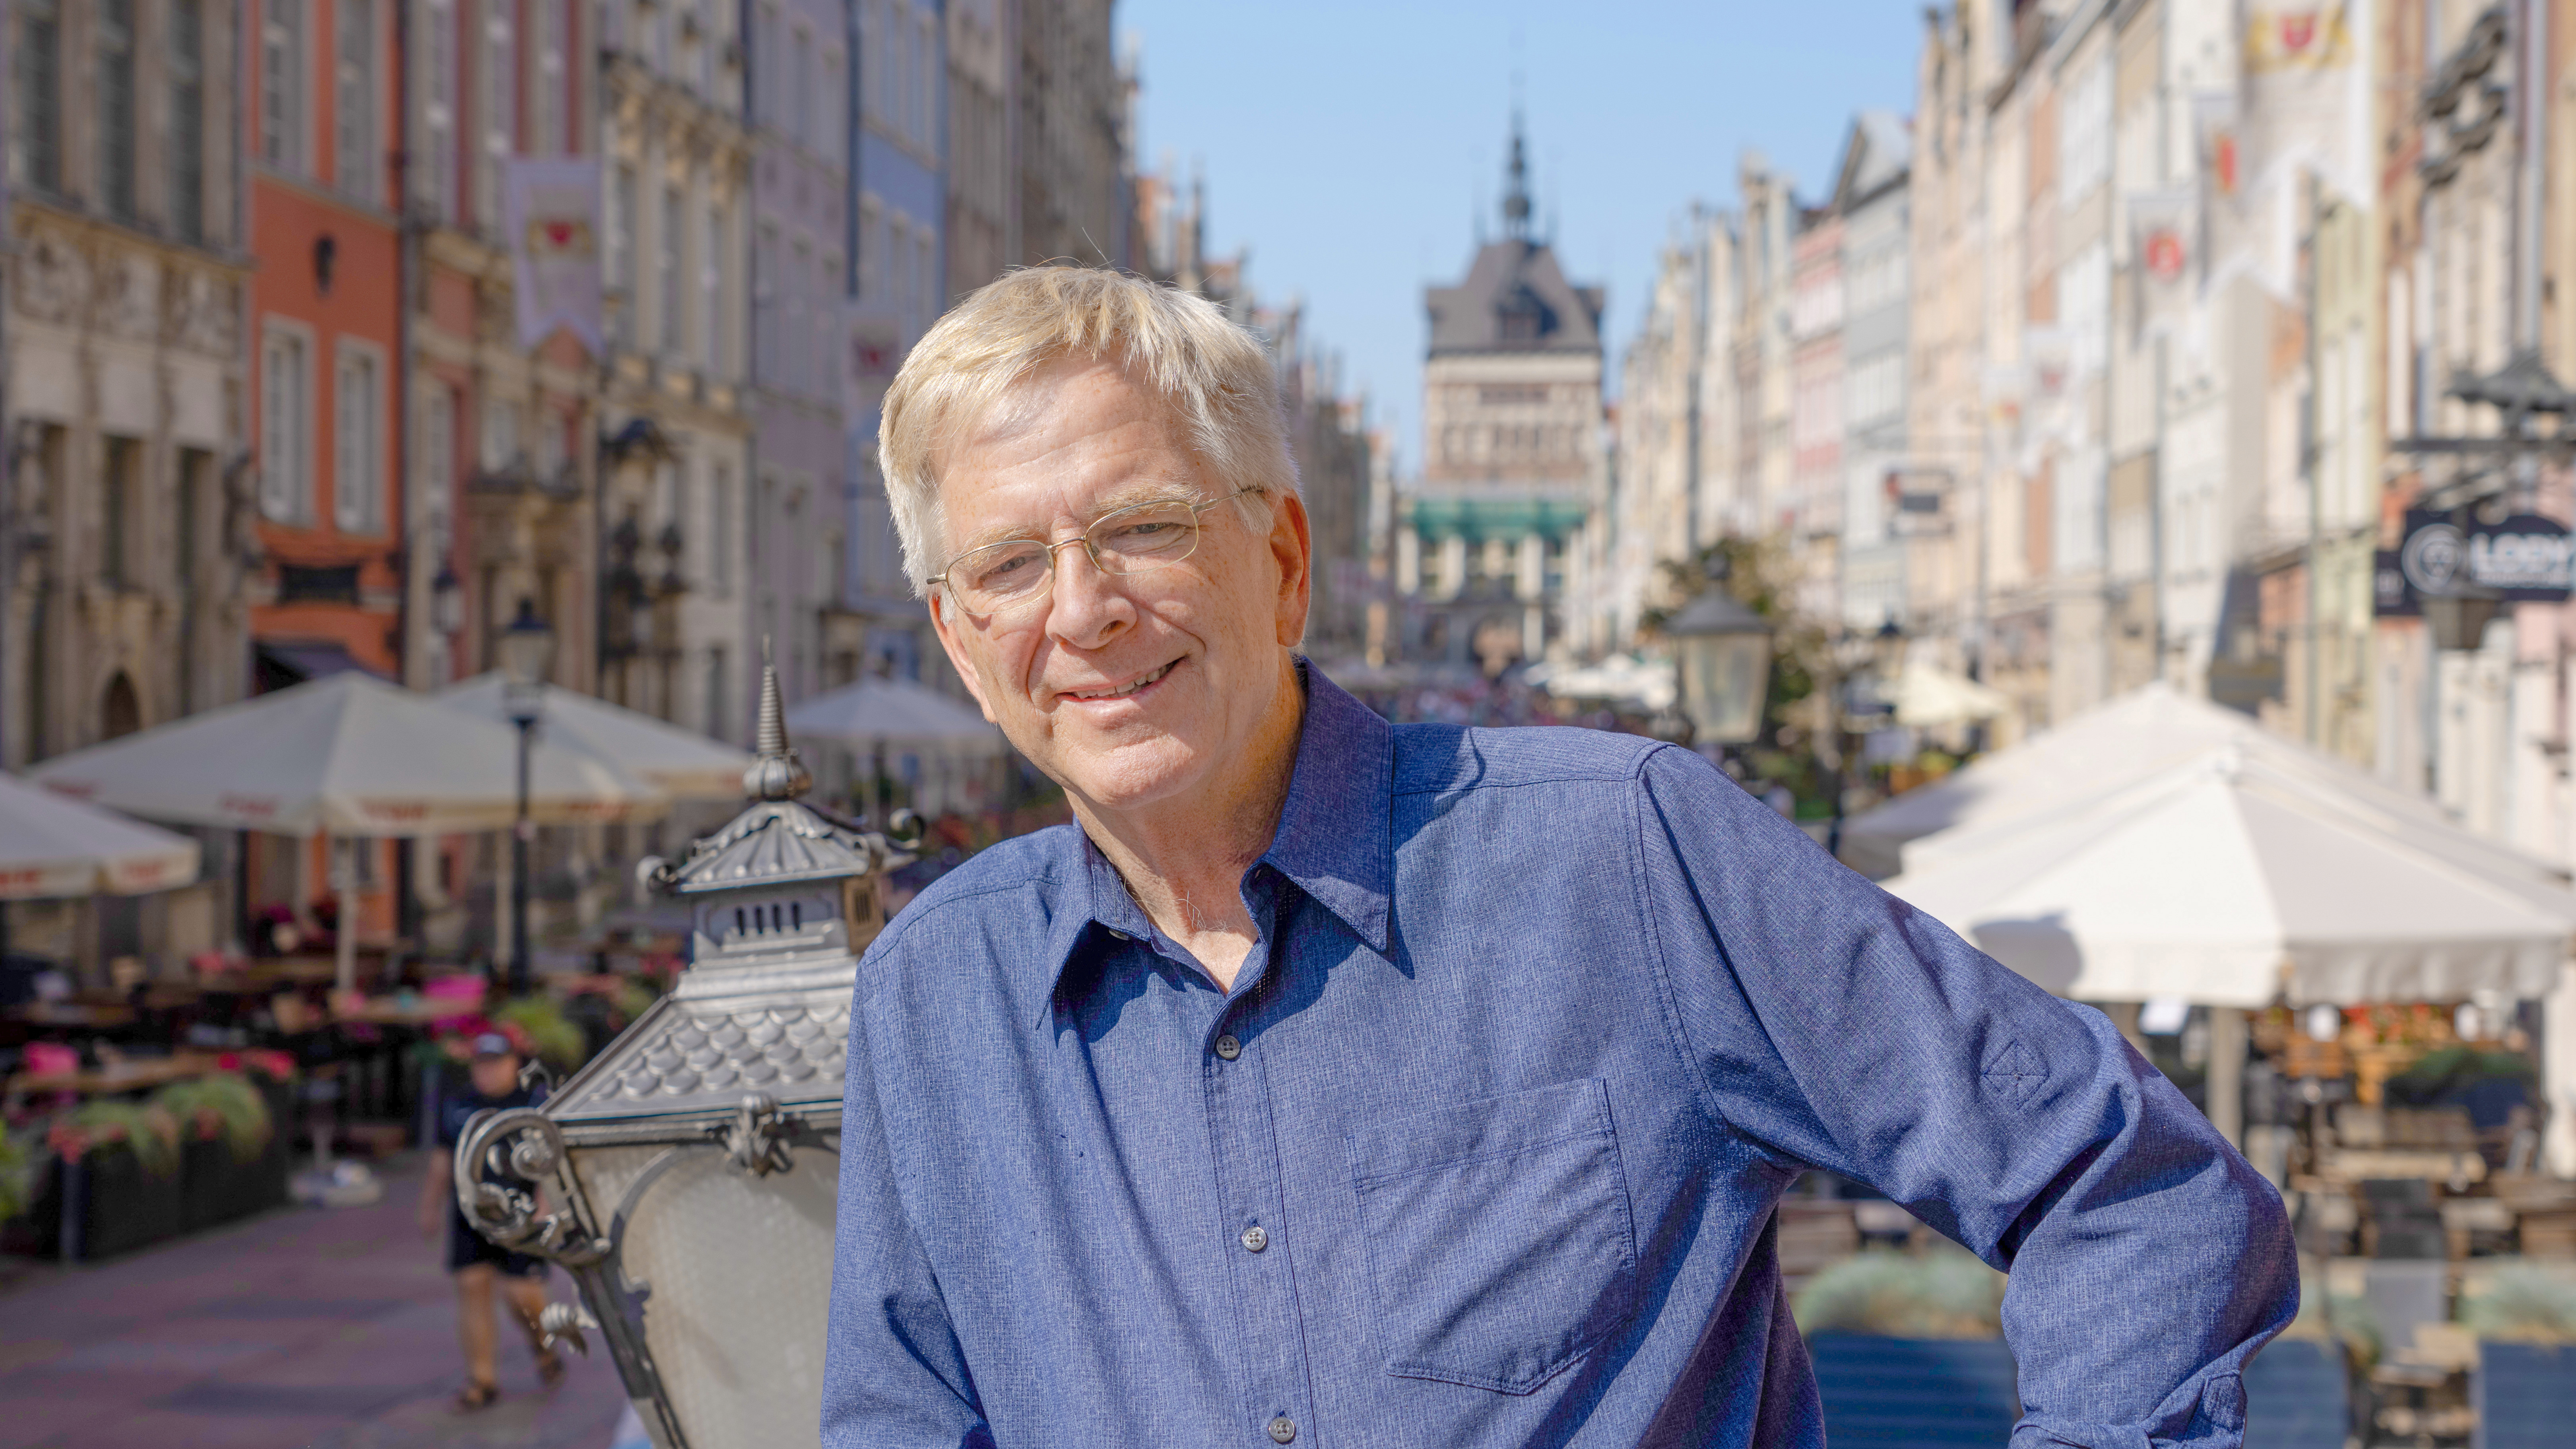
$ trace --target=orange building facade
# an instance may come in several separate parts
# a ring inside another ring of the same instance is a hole
[[[252,252],[250,435],[256,460],[259,538],[267,576],[252,583],[253,689],[266,692],[356,668],[392,680],[402,677],[404,497],[400,460],[400,231],[396,207],[399,77],[393,45],[396,0],[249,0],[244,17],[247,56],[243,151],[248,161]],[[324,844],[261,839],[253,846],[250,891],[255,909],[286,910],[307,927],[332,891]],[[361,938],[393,930],[392,846],[364,841],[338,864],[355,871],[362,888]]]

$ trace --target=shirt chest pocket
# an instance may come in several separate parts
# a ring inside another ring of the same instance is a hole
[[[1532,1392],[1591,1349],[1629,1314],[1637,1277],[1632,1217],[1604,1081],[1588,1079],[1423,1112],[1353,1131],[1349,1149],[1389,1374],[1521,1394]]]

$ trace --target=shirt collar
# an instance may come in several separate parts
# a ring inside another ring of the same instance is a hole
[[[1383,954],[1389,947],[1392,875],[1391,802],[1394,740],[1391,725],[1302,659],[1298,667],[1308,695],[1291,785],[1272,844],[1256,864],[1268,864],[1343,922],[1372,949]],[[1048,1011],[1074,952],[1092,928],[1150,939],[1151,925],[1108,860],[1076,829],[1082,866],[1074,889],[1087,892],[1088,915],[1059,917],[1069,928],[1050,944]]]

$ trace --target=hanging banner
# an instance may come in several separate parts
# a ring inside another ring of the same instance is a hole
[[[558,328],[568,328],[595,355],[601,352],[602,278],[596,219],[599,203],[599,165],[594,158],[520,158],[509,161],[505,175],[505,216],[513,260],[518,338],[521,348],[533,349]]]
[[[2400,548],[2376,554],[2374,612],[2383,617],[2419,617],[2424,599],[2456,597],[2473,590],[2505,602],[2565,603],[2576,588],[2576,537],[2565,523],[2537,515],[2513,515],[2491,525],[2473,521],[2462,527],[2451,512],[2412,510],[2405,515],[2405,532]]]

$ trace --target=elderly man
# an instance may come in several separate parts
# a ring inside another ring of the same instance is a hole
[[[1811,1166],[1871,1184],[2011,1276],[2003,1314],[2027,1410],[2016,1445],[2237,1445],[2244,1421],[2242,1365],[2295,1312],[2295,1267],[2278,1197],[2099,1014],[2056,1001],[1849,872],[1691,752],[1612,733],[1388,725],[1299,659],[1311,549],[1267,357],[1205,301],[1097,270],[1020,271],[975,293],[916,346],[885,401],[883,467],[909,570],[965,683],[1018,749],[1065,788],[1077,822],[993,847],[925,892],[878,939],[861,966],[853,1013],[822,1432],[830,1449],[982,1445],[1191,1446],[1817,1445],[1824,1437],[1811,1368],[1785,1301],[1770,1221],[1785,1187]]]

